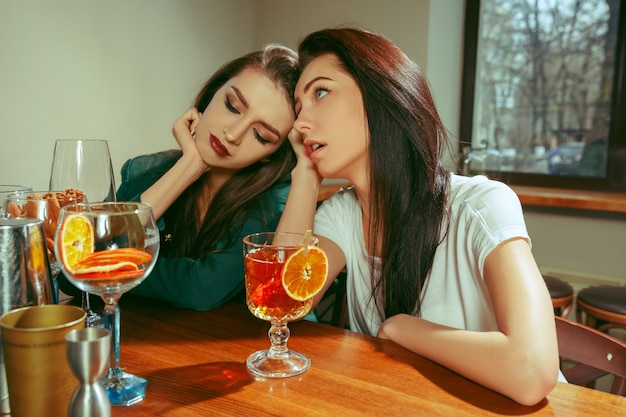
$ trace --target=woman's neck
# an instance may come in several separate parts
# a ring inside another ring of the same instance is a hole
[[[203,223],[206,215],[214,197],[223,186],[232,176],[213,171],[205,173],[206,177],[202,185],[202,192],[197,196],[195,205],[196,209],[195,214],[198,230]]]

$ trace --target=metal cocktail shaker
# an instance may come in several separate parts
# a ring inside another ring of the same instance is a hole
[[[44,234],[42,221],[34,219],[24,219],[4,218],[0,217],[0,316],[11,310],[25,306],[49,304],[53,303],[51,288],[51,277]],[[2,346],[0,343],[0,414],[8,414],[10,410],[5,370],[2,354]]]

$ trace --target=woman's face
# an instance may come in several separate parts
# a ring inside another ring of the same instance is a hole
[[[303,137],[303,142],[312,161],[317,167],[320,174],[326,178],[344,178],[355,182],[360,181],[367,171],[369,165],[368,150],[369,134],[362,96],[356,81],[340,67],[336,56],[328,54],[318,57],[305,67],[296,86],[295,94],[297,118],[293,126]]]
[[[204,161],[211,167],[211,171],[230,175],[260,160],[265,160],[281,146],[294,121],[294,112],[284,92],[278,89],[268,77],[253,69],[245,69],[225,83],[216,93],[204,111],[195,129],[195,135],[198,149]]]

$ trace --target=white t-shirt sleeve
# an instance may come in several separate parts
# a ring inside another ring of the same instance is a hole
[[[461,201],[457,201],[460,216],[465,217],[459,221],[466,226],[466,235],[471,241],[471,245],[474,253],[477,257],[479,270],[483,272],[484,262],[489,253],[499,245],[507,240],[518,237],[526,239],[530,244],[530,239],[525,224],[521,204],[518,197],[511,188],[501,182],[485,180],[479,183],[477,178],[467,184],[477,183],[472,187],[460,192],[465,196]]]

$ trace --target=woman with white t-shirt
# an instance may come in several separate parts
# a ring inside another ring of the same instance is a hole
[[[417,65],[390,41],[381,36],[356,28],[325,29],[308,35],[298,47],[302,72],[295,91],[297,118],[290,139],[298,157],[287,204],[277,230],[300,232],[313,228],[329,258],[329,273],[325,290],[343,268],[347,267],[348,318],[353,330],[389,339],[522,404],[535,405],[549,393],[557,381],[559,363],[554,318],[549,294],[533,257],[519,200],[509,187],[481,176],[471,178],[453,175],[442,168],[441,157],[448,138],[436,109],[427,82]],[[322,178],[343,178],[354,186],[336,193],[315,212],[317,191]]]

